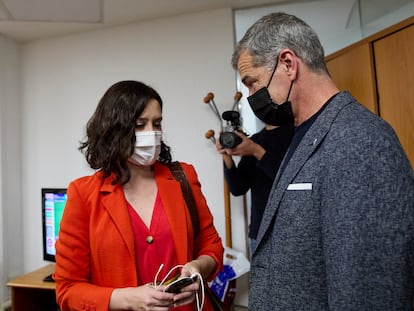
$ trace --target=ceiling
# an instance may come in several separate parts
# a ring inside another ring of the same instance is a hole
[[[19,42],[24,42],[69,34],[152,19],[224,8],[241,9],[254,8],[279,4],[290,4],[294,3],[318,1],[319,0],[0,0],[0,34]],[[414,0],[354,0],[354,6],[360,11],[360,21],[363,25]]]
[[[23,42],[95,29],[151,19],[215,9],[227,8],[240,9],[283,3],[304,2],[313,0],[0,0],[0,34],[19,42]]]

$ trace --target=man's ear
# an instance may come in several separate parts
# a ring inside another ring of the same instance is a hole
[[[280,53],[280,62],[286,73],[289,76],[291,80],[295,80],[297,72],[298,68],[298,59],[294,53],[289,49],[283,49]]]

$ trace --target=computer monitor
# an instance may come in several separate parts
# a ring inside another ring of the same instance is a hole
[[[66,203],[67,198],[66,189],[64,188],[42,188],[41,190],[42,204],[42,218],[43,240],[43,259],[47,261],[55,262],[55,255],[56,253],[55,244],[58,239],[59,230],[64,208]]]

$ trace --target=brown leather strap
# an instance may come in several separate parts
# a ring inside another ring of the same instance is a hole
[[[194,237],[196,238],[200,230],[200,226],[199,222],[197,206],[196,206],[193,194],[187,178],[181,164],[177,161],[170,163],[169,168],[175,179],[180,182],[181,187],[183,195],[191,217],[194,231]],[[205,291],[208,298],[209,298],[214,311],[221,311],[225,310],[223,307],[223,303],[219,300],[211,290],[207,283],[205,285]]]
[[[177,161],[170,163],[169,168],[175,179],[180,182],[182,192],[191,217],[194,233],[195,239],[200,231],[200,226],[197,207],[194,198],[190,185],[181,164]]]

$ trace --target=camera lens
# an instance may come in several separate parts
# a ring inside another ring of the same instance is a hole
[[[235,147],[242,142],[242,140],[239,136],[232,132],[223,132],[220,136],[220,143],[223,148],[230,148],[230,149]]]

